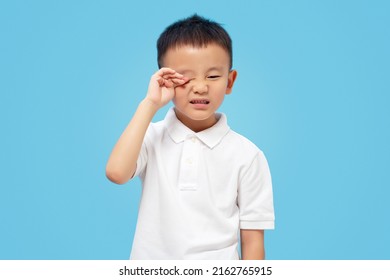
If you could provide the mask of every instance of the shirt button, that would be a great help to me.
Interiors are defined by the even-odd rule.
[[[196,137],[192,137],[191,139],[194,144],[196,140]]]
[[[187,158],[186,161],[188,164],[192,164],[193,162],[192,158]]]

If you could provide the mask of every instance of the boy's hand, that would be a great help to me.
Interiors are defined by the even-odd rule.
[[[148,100],[158,107],[156,108],[159,109],[167,104],[171,100],[173,99],[175,92],[174,90],[176,86],[182,85],[189,80],[185,77],[183,75],[178,73],[174,70],[169,68],[162,68],[156,72],[151,78],[146,98],[144,98]]]

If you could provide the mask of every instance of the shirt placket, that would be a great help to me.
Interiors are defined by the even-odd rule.
[[[180,170],[178,188],[182,191],[196,191],[198,186],[197,187],[198,177],[198,169],[200,146],[200,142],[195,135],[190,135],[186,137],[184,142],[182,154],[180,162]]]

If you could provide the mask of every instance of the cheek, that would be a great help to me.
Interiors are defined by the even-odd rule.
[[[175,90],[175,98],[180,97],[182,97],[186,95],[186,91],[185,88],[181,87],[176,87]]]
[[[218,94],[225,94],[227,90],[227,82],[223,81],[222,81],[217,84],[215,84],[214,91],[214,92],[218,92]]]
[[[175,90],[175,94],[173,100],[171,100],[175,103],[174,104],[178,103],[182,103],[185,102],[186,98],[187,94],[186,96],[186,91],[182,88],[176,88]]]

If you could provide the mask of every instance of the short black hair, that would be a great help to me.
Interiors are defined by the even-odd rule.
[[[226,30],[218,23],[195,14],[193,16],[177,21],[167,27],[160,36],[157,42],[158,62],[159,69],[160,67],[161,69],[164,56],[170,48],[178,46],[189,45],[196,47],[204,47],[211,43],[214,43],[226,50],[230,58],[230,69],[232,66],[232,41]]]

